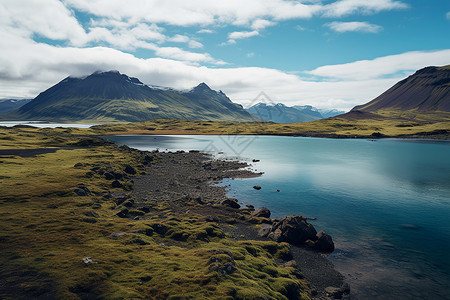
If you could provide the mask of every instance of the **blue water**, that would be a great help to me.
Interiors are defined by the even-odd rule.
[[[260,178],[225,180],[223,184],[230,185],[229,194],[245,204],[269,207],[274,218],[297,213],[318,219],[312,223],[318,230],[322,229],[332,235],[336,245],[336,251],[329,257],[351,285],[354,295],[360,299],[450,299],[450,143],[443,141],[367,140],[349,140],[263,136],[116,136],[111,138],[119,143],[143,150],[188,150],[192,149],[210,151],[220,158],[236,158],[250,162],[255,158],[261,161],[252,164],[254,169],[265,173]],[[253,189],[254,184],[263,188],[258,191]]]

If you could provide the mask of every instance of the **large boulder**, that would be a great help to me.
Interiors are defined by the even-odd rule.
[[[331,236],[322,231],[317,233],[313,225],[306,222],[307,218],[303,216],[294,215],[292,216],[288,216],[281,219],[273,219],[271,226],[267,224],[263,225],[258,234],[260,236],[269,238],[278,242],[286,242],[293,245],[306,246],[322,252],[332,252],[334,249],[334,245]]]
[[[316,234],[317,240],[314,245],[314,248],[317,250],[325,252],[330,252],[334,251],[334,244],[330,235],[327,234],[323,231],[318,231],[320,232]]]
[[[236,199],[228,198],[224,200],[221,203],[221,205],[226,206],[237,209],[241,208],[240,207],[240,206],[237,201]]]
[[[316,241],[316,231],[312,224],[307,223],[305,217],[301,216],[293,215],[295,216],[288,216],[278,220],[274,220],[272,226],[271,231],[268,235],[268,237],[276,241],[281,242],[287,242],[294,245],[303,245],[308,240]]]
[[[253,212],[252,215],[253,217],[257,217],[270,218],[271,213],[270,210],[264,207],[262,207]]]

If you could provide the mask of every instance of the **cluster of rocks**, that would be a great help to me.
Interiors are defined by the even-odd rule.
[[[251,217],[253,221],[260,221],[262,228],[258,234],[262,237],[266,237],[278,242],[286,242],[293,245],[304,246],[323,252],[332,252],[334,249],[334,244],[331,236],[322,231],[317,232],[313,225],[307,222],[307,218],[304,216],[295,215],[289,216],[279,219],[270,219],[271,212],[268,208],[262,207],[252,212]]]
[[[137,174],[136,169],[130,165],[125,165],[122,171],[115,171],[111,168],[107,168],[98,166],[93,167],[87,172],[85,176],[90,179],[95,174],[101,175],[99,176],[104,176],[106,180],[111,180],[111,187],[115,188],[119,188],[123,187],[123,183],[120,181],[126,179],[129,175],[133,175]],[[80,168],[86,166],[82,163],[78,163],[74,165],[74,168]]]

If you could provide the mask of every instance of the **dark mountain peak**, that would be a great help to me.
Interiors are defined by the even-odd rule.
[[[214,91],[205,83],[203,82],[201,83],[192,89],[191,91],[195,93],[201,92]]]
[[[440,67],[430,66],[417,71],[412,75],[402,80],[382,94],[373,100],[363,105],[357,106],[352,110],[361,110],[367,112],[375,112],[388,109],[399,111],[417,110],[418,111],[441,111],[450,112],[450,66],[446,66]]]
[[[121,74],[119,71],[115,70],[111,70],[109,71],[97,71],[88,76],[84,78],[82,78],[83,80],[98,79],[112,80],[119,81],[125,81],[137,84],[143,84],[138,78],[130,77],[129,76],[125,74]]]
[[[139,79],[128,76],[117,71],[98,71],[84,77],[68,77],[41,93],[33,100],[10,113],[5,117],[17,120],[25,119],[32,120],[67,121],[71,122],[92,120],[133,122],[161,118],[197,120],[248,121],[252,120],[251,116],[239,105],[231,101],[225,94],[212,90],[203,82],[189,92],[184,92],[164,87],[153,87],[143,84]]]
[[[419,70],[415,72],[415,74],[411,76],[422,74],[432,74],[438,72],[438,68],[434,66],[428,66],[430,67],[426,67]]]

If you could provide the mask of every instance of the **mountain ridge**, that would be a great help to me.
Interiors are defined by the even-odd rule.
[[[246,111],[269,122],[282,123],[287,123],[306,122],[318,120],[337,115],[341,114],[346,112],[332,109],[321,110],[309,105],[304,105],[302,106],[298,105],[290,107],[285,105],[281,103],[273,104],[268,104],[260,102],[246,109]],[[322,110],[324,114],[321,113]]]
[[[420,113],[421,112],[439,111],[450,112],[450,65],[440,67],[433,66],[420,69],[410,76],[400,81],[376,98],[365,104],[354,107],[351,112],[359,111],[376,113],[378,111],[389,109],[404,111],[415,110]]]
[[[30,102],[16,110],[3,115],[3,119],[26,120],[69,121],[73,122],[96,121],[106,122],[117,121],[132,122],[149,120],[158,118],[169,119],[240,121],[253,121],[252,116],[245,111],[241,105],[232,102],[222,91],[218,92],[211,89],[204,82],[188,91],[180,91],[165,87],[154,88],[141,82],[138,78],[128,76],[117,71],[108,71],[106,72],[95,72],[87,76],[81,77],[68,76],[50,88],[42,92]]]

